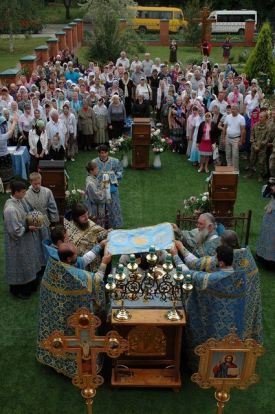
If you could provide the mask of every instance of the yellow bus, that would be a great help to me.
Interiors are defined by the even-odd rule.
[[[169,19],[169,31],[173,33],[179,32],[187,23],[184,19],[183,13],[180,8],[168,7],[154,7],[138,6],[129,7],[130,10],[136,11],[136,16],[133,20],[132,27],[140,33],[143,34],[149,31],[160,31],[160,19]]]

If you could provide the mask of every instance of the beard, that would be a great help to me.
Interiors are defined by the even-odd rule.
[[[198,231],[197,238],[197,243],[199,244],[203,244],[207,238],[209,234],[209,233],[208,229],[203,229],[205,230]]]
[[[89,221],[86,222],[88,223],[81,223],[77,221],[75,223],[80,230],[84,230],[88,229],[89,225]]]

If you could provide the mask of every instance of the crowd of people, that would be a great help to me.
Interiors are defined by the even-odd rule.
[[[79,148],[87,151],[100,144],[108,144],[108,140],[115,140],[129,131],[129,118],[140,117],[151,117],[157,122],[161,122],[163,135],[171,140],[173,151],[187,154],[188,158],[195,166],[199,166],[198,172],[209,171],[209,160],[213,158],[217,164],[233,166],[239,172],[239,149],[248,161],[246,167],[248,171],[247,177],[252,176],[258,162],[258,178],[261,182],[270,169],[274,171],[275,148],[273,134],[275,110],[269,115],[264,103],[264,96],[256,78],[248,81],[245,74],[238,74],[231,64],[222,65],[210,64],[206,50],[201,65],[183,65],[175,62],[172,66],[156,57],[153,61],[149,53],[145,53],[143,61],[136,55],[131,62],[123,50],[116,62],[107,62],[103,67],[91,62],[86,69],[72,56],[67,52],[61,52],[56,58],[37,68],[28,81],[24,75],[8,86],[0,86],[0,125],[2,140],[0,152],[0,169],[2,181],[6,183],[12,178],[11,159],[3,139],[9,144],[27,146],[31,156],[30,172],[37,172],[40,159],[65,159],[74,161]],[[176,44],[171,44],[172,52],[176,51]]]
[[[124,171],[118,159],[109,156],[107,143],[111,140],[116,140],[123,134],[129,117],[151,117],[156,122],[161,122],[162,134],[172,140],[172,151],[187,154],[189,161],[199,167],[198,171],[209,173],[209,161],[213,159],[217,164],[231,166],[239,173],[239,148],[243,149],[247,162],[247,177],[252,177],[258,161],[258,181],[271,177],[263,195],[271,198],[269,215],[266,219],[264,233],[274,226],[275,200],[275,109],[269,115],[266,107],[262,105],[264,96],[255,78],[249,82],[244,74],[238,75],[229,63],[223,69],[217,64],[211,66],[206,55],[200,65],[182,65],[176,62],[171,66],[157,58],[153,61],[148,52],[141,61],[137,55],[131,62],[123,50],[116,62],[107,62],[102,68],[91,62],[86,69],[70,54],[61,52],[58,56],[33,72],[29,81],[22,75],[15,84],[0,87],[0,175],[4,184],[10,182],[11,197],[4,206],[4,221],[6,264],[6,275],[11,294],[21,299],[28,299],[37,288],[41,277],[38,360],[69,376],[73,375],[76,369],[74,361],[56,359],[41,347],[41,342],[53,330],[67,331],[66,320],[81,304],[96,310],[105,308],[104,280],[110,271],[112,257],[105,248],[108,232],[123,225],[118,189]],[[171,251],[174,264],[193,275],[194,289],[186,306],[189,318],[189,345],[191,350],[210,336],[220,338],[234,326],[242,338],[252,337],[262,341],[260,288],[258,270],[249,248],[240,248],[236,233],[225,230],[223,237],[217,234],[214,216],[208,213],[199,217],[197,228],[189,232],[182,231],[173,225],[176,241]],[[63,225],[59,224],[59,213],[51,190],[42,186],[42,178],[38,171],[39,160],[46,159],[74,161],[79,149],[88,151],[97,145],[99,156],[87,163],[86,204],[77,204],[72,208],[70,220],[65,220]],[[24,181],[10,181],[13,177],[12,163],[8,148],[10,144],[27,146],[30,153],[30,186],[28,190]],[[28,214],[36,210],[44,216],[42,229],[27,222]],[[265,233],[258,247],[259,256],[275,262],[274,251],[268,247],[263,253]],[[104,216],[108,212],[108,225],[95,223],[93,219]],[[226,318],[223,322],[218,314],[222,307]],[[176,52],[176,45],[172,45],[172,58]],[[219,300],[221,293],[228,299]],[[274,233],[271,237],[274,248]]]

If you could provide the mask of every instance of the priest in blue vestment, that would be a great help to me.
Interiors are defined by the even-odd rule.
[[[98,178],[99,182],[103,182],[104,186],[106,187],[107,207],[109,215],[109,227],[114,228],[120,228],[123,224],[118,187],[121,180],[122,179],[123,169],[122,165],[118,159],[109,156],[108,152],[108,148],[105,144],[98,146],[99,157],[93,160],[97,165],[99,170],[98,174]]]
[[[73,330],[67,326],[67,320],[75,311],[81,307],[86,307],[96,314],[105,310],[105,290],[103,280],[104,274],[104,270],[111,259],[110,255],[104,256],[99,271],[94,274],[77,267],[73,264],[77,263],[77,250],[75,246],[70,243],[62,243],[58,249],[58,253],[59,261],[50,256],[42,279],[40,291],[39,320],[38,341],[37,358],[39,362],[52,367],[58,372],[60,372],[69,377],[73,377],[76,373],[76,363],[70,354],[66,354],[64,358],[59,358],[54,356],[48,351],[41,347],[41,342],[46,338],[54,331],[61,331],[68,335],[74,335]]]
[[[194,288],[186,301],[185,306],[187,314],[186,337],[186,348],[189,360],[189,365],[192,370],[197,370],[198,359],[194,353],[194,348],[203,343],[209,338],[220,339],[229,334],[232,328],[235,328],[238,335],[241,339],[244,339],[245,331],[245,308],[246,286],[246,276],[244,272],[240,271],[235,271],[232,266],[233,260],[233,249],[227,246],[218,246],[216,250],[217,256],[218,270],[212,273],[190,270],[186,267],[184,271],[192,276]]]
[[[220,243],[220,238],[216,230],[217,226],[214,216],[210,213],[204,213],[199,216],[197,223],[197,228],[190,230],[181,230],[173,223],[173,227],[176,234],[176,238],[180,240],[187,249],[191,251],[194,255],[198,257],[202,257],[207,255],[211,256],[214,255],[217,247]]]
[[[233,250],[233,267],[236,272],[245,272],[246,278],[245,307],[245,315],[244,320],[245,326],[244,333],[244,337],[254,339],[261,343],[263,342],[262,308],[259,271],[253,256],[249,247],[244,248],[240,248],[238,237],[235,231],[229,230],[225,230],[222,234],[220,239],[221,245],[231,247]],[[199,258],[188,251],[181,243],[177,241],[176,244],[181,254],[184,258],[185,263],[189,269],[198,270],[208,272],[215,272],[218,268],[218,263],[217,256],[206,256]],[[181,261],[178,256],[174,258],[177,265],[181,265]]]

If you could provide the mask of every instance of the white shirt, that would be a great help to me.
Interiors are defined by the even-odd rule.
[[[61,146],[62,144],[65,149],[65,136],[67,132],[67,130],[63,122],[59,119],[57,123],[56,123],[51,120],[48,123],[47,121],[46,130],[47,136],[49,141],[51,141],[53,137],[56,133],[59,133],[60,140]]]
[[[213,100],[210,104],[209,109],[210,112],[214,111],[213,110],[214,106],[218,106],[220,110],[220,113],[224,115],[226,112],[226,108],[228,104],[224,99],[221,103],[218,99]]]
[[[138,60],[139,61],[134,61],[132,62],[130,67],[130,71],[133,72],[136,70],[136,66],[140,66],[141,69],[142,67],[142,62]]]
[[[227,137],[229,138],[233,138],[240,137],[241,135],[241,127],[245,127],[245,119],[242,115],[238,114],[237,116],[232,116],[234,115],[230,114],[226,117],[225,121],[225,125],[227,125]]]
[[[258,107],[259,107],[259,101],[258,94],[255,94],[255,95],[253,98],[250,92],[245,98],[244,103],[246,107],[246,114],[250,119],[252,111],[255,109]]]
[[[30,154],[35,155],[37,151],[37,143],[39,139],[39,136],[37,135],[35,130],[31,130],[29,133],[28,141],[29,141],[30,148],[29,150]],[[42,132],[40,136],[40,141],[42,145],[42,148],[45,154],[47,154],[48,139],[47,136],[46,132]]]
[[[121,57],[117,59],[116,63],[116,67],[118,67],[119,64],[122,64],[126,70],[130,67],[130,63],[128,58],[127,57],[123,58],[122,59]]]
[[[136,96],[138,96],[140,94],[144,96],[144,100],[150,100],[150,95],[152,92],[150,85],[146,84],[143,86],[139,84],[136,89]]]

